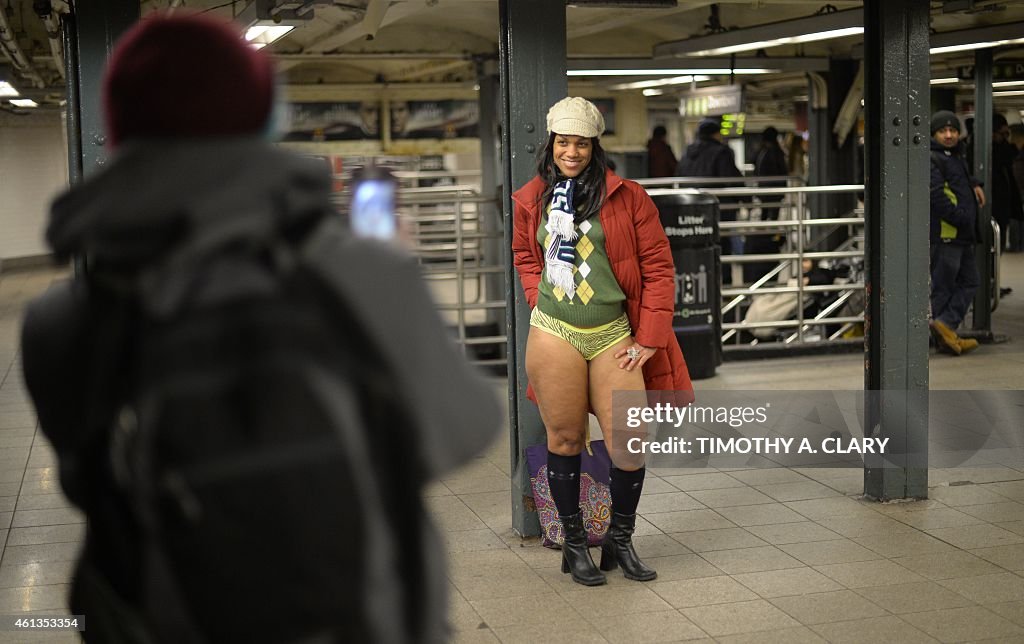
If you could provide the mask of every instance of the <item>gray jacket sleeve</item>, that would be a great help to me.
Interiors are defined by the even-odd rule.
[[[306,249],[307,256],[322,278],[346,303],[388,362],[395,379],[394,392],[396,404],[404,404],[409,416],[418,425],[409,433],[418,444],[410,445],[406,457],[418,457],[426,475],[435,478],[463,464],[486,448],[495,437],[502,424],[493,385],[467,363],[443,325],[414,260],[383,244],[353,237],[339,225],[329,221],[314,235]]]

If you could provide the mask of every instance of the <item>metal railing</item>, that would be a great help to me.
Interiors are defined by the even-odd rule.
[[[672,178],[641,181],[651,195],[672,194],[675,190],[658,188],[662,186],[677,188],[701,185],[701,191],[725,199],[721,211],[735,211],[735,221],[720,221],[721,245],[728,247],[732,238],[748,235],[784,234],[784,244],[778,253],[722,255],[723,276],[728,271],[732,283],[743,285],[722,287],[722,339],[725,350],[740,346],[749,346],[773,338],[785,344],[837,340],[863,320],[863,306],[855,306],[855,313],[848,310],[865,288],[863,278],[863,210],[858,208],[843,217],[815,218],[809,215],[808,196],[858,193],[864,191],[861,185],[803,186],[800,178],[788,177],[713,178]],[[843,281],[822,285],[804,285],[803,260],[845,262],[849,273]],[[776,298],[777,307],[765,307],[778,312],[773,319],[748,319],[749,305],[762,298]],[[743,283],[741,267],[751,263],[772,264],[764,274],[750,284]],[[846,240],[832,248],[823,247],[839,228],[846,228]],[[759,209],[778,210],[778,220],[759,221],[755,216]],[[828,299],[820,302],[820,308],[810,318],[805,315],[806,306],[828,293]],[[755,187],[759,183],[783,181],[791,184],[784,187]],[[726,183],[728,187],[708,187]],[[781,200],[762,200],[763,196]]]
[[[723,273],[750,263],[774,263],[766,273],[752,283],[722,287],[722,341],[726,351],[734,347],[756,345],[764,339],[743,334],[772,329],[774,338],[783,344],[837,340],[864,319],[862,305],[848,311],[865,289],[863,270],[863,209],[857,208],[842,217],[812,218],[807,200],[810,195],[862,193],[863,185],[805,186],[799,177],[716,178],[676,178],[640,180],[652,195],[671,194],[677,189],[700,185],[702,192],[727,199],[721,210],[736,210],[736,220],[719,223],[722,240],[745,235],[784,233],[785,241],[780,253],[722,255]],[[431,285],[439,310],[454,330],[455,336],[470,360],[481,365],[506,365],[504,240],[498,199],[481,197],[474,185],[444,185],[400,189],[397,207],[405,243],[419,261],[424,279]],[[803,284],[803,260],[845,262],[851,265],[848,281],[822,285]],[[756,297],[792,295],[793,313],[779,319],[746,320],[745,312]],[[811,317],[805,316],[805,305],[823,293],[830,296]],[[846,228],[846,240],[833,248],[821,248],[836,230]],[[757,221],[757,209],[778,209],[779,220]],[[995,262],[993,311],[999,304],[999,261]],[[347,193],[338,193],[336,201],[343,214],[348,209]],[[756,188],[759,182],[788,182],[786,187]],[[996,249],[1001,232],[993,221]],[[761,201],[761,197],[781,197],[782,201]],[[793,285],[785,283],[793,276],[799,276]],[[723,183],[728,187],[707,187]]]
[[[997,310],[1001,297],[1001,285],[1000,259],[1002,248],[1001,228],[995,219],[990,219],[993,233],[993,243],[989,250],[989,254],[993,258],[992,265],[993,263],[992,271],[993,283],[991,299],[991,313]]]

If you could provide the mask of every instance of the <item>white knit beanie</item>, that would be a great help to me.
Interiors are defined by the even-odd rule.
[[[598,139],[605,129],[604,119],[597,107],[589,101],[580,97],[567,97],[555,103],[549,110],[547,116],[547,132],[567,135],[574,135]]]

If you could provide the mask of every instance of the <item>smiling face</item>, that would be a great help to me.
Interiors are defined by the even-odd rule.
[[[553,143],[552,152],[555,165],[563,175],[569,178],[574,178],[580,175],[590,163],[593,153],[593,146],[590,138],[581,136],[556,134]]]
[[[960,134],[959,130],[951,125],[948,125],[934,132],[934,139],[947,149],[955,147],[959,143]]]

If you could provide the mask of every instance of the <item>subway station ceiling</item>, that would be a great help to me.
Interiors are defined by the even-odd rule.
[[[267,48],[275,55],[286,83],[293,85],[348,84],[359,87],[416,84],[457,84],[472,87],[481,72],[496,69],[499,25],[498,0],[259,0],[304,15],[303,23]],[[665,44],[727,31],[805,18],[817,14],[862,8],[859,0],[739,0],[656,2],[662,8],[636,8],[637,0],[571,0],[567,6],[567,47],[571,69],[575,60],[588,63],[577,67],[592,67],[596,59],[651,59],[656,51],[665,53]],[[37,94],[59,94],[63,87],[60,39],[57,29],[60,13],[86,6],[94,0],[0,0],[0,80],[9,75],[15,84]],[[934,0],[930,1],[932,34],[1017,23],[1024,26],[1024,0]],[[758,57],[767,67],[771,60],[861,58],[863,36],[852,35],[822,41],[785,45],[735,55],[740,59]],[[141,0],[141,15],[168,9],[210,12],[227,18],[244,16],[249,0]],[[766,78],[741,77],[753,88],[780,94],[806,92],[808,66],[792,63]],[[946,76],[973,63],[973,50],[932,55],[933,77]],[[624,82],[660,78],[653,74],[646,76],[577,76],[570,81],[609,88],[621,86]],[[1024,60],[1024,45],[1007,45],[996,50],[994,60]],[[52,10],[47,19],[36,12],[48,4]]]

